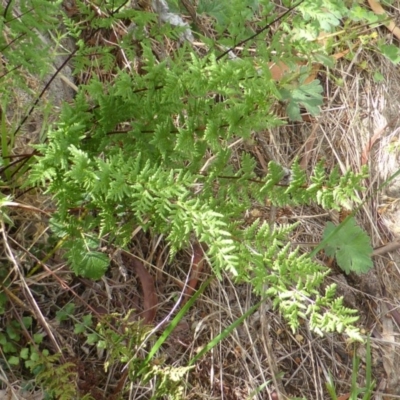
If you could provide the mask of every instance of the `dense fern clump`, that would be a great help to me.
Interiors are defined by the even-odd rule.
[[[174,59],[157,60],[152,51],[150,42],[142,40],[142,74],[118,70],[111,86],[93,77],[88,85],[82,87],[73,104],[64,106],[59,123],[48,132],[48,142],[37,147],[41,155],[31,175],[31,181],[45,185],[57,204],[57,210],[52,219],[53,232],[60,238],[73,271],[77,274],[96,279],[103,275],[109,264],[108,256],[98,250],[107,243],[119,247],[127,246],[137,225],[156,234],[164,234],[171,249],[171,256],[194,240],[203,243],[216,277],[226,270],[240,281],[251,282],[257,294],[270,294],[274,304],[288,320],[294,330],[298,325],[300,318],[307,318],[316,332],[339,330],[358,338],[353,325],[356,317],[334,297],[335,288],[330,285],[322,295],[319,290],[328,270],[307,255],[291,249],[288,236],[294,226],[271,226],[258,220],[246,228],[243,222],[244,214],[255,202],[264,203],[267,198],[274,205],[288,205],[317,203],[328,209],[337,208],[342,204],[355,199],[365,174],[340,176],[336,170],[327,175],[322,165],[317,166],[311,178],[295,163],[292,168],[292,178],[288,186],[278,185],[284,175],[284,169],[276,163],[270,162],[268,174],[261,180],[255,174],[255,159],[245,152],[233,167],[230,144],[239,138],[248,139],[253,133],[282,124],[272,111],[277,100],[286,99],[295,117],[300,103],[314,113],[321,102],[321,87],[317,81],[306,84],[302,79],[278,83],[273,80],[268,66],[269,56],[266,52],[257,64],[252,58],[218,60],[212,51],[205,57],[198,57],[188,45],[177,50]],[[303,91],[307,95],[298,97],[290,95]],[[289,90],[295,81],[298,89]]]

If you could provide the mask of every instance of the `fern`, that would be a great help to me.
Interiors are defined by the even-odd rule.
[[[43,38],[49,30],[57,30],[59,22],[56,17],[59,12],[59,4],[56,2],[50,2],[43,0],[29,0],[31,1],[13,2],[3,2],[0,6],[0,47],[2,55],[7,62],[5,65],[5,69],[0,79],[0,85],[4,86],[4,93],[8,92],[7,85],[12,79],[12,88],[19,87],[25,90],[29,93],[33,94],[25,77],[26,72],[32,73],[38,75],[43,78],[50,70],[52,60],[49,56],[49,46]]]
[[[32,348],[30,357],[26,364],[36,376],[36,382],[44,387],[48,395],[53,396],[61,400],[76,398],[78,391],[76,384],[77,374],[73,371],[76,369],[76,365],[70,362],[65,362],[62,364],[58,364],[61,354],[49,355],[47,351],[41,353],[33,349]],[[83,398],[88,400],[92,398],[86,395]]]
[[[270,161],[267,175],[261,180],[255,178],[256,162],[250,154],[242,154],[233,167],[230,143],[237,138],[248,139],[255,132],[283,124],[274,114],[274,106],[278,100],[286,99],[293,119],[298,118],[300,106],[304,106],[313,114],[317,113],[321,98],[321,88],[317,81],[307,84],[302,76],[289,75],[284,82],[278,83],[271,79],[268,63],[274,58],[273,51],[280,46],[284,46],[284,54],[292,54],[290,38],[284,38],[277,32],[269,51],[260,45],[258,65],[250,58],[220,60],[212,50],[202,58],[185,45],[176,51],[174,58],[160,61],[154,55],[149,41],[144,38],[141,44],[143,74],[132,74],[126,71],[114,71],[113,84],[107,84],[94,77],[81,89],[73,103],[64,105],[59,123],[48,131],[48,143],[36,147],[41,155],[31,174],[31,183],[45,185],[57,204],[57,210],[52,219],[55,232],[63,241],[72,270],[77,274],[98,279],[108,266],[108,257],[99,250],[109,243],[123,248],[131,241],[131,232],[139,225],[145,230],[164,234],[170,247],[171,258],[194,239],[204,243],[214,273],[219,277],[227,270],[237,281],[251,282],[256,293],[262,295],[266,291],[273,299],[273,303],[295,330],[303,319],[309,319],[315,331],[344,331],[358,339],[352,312],[339,304],[333,296],[333,287],[322,295],[319,289],[329,271],[309,256],[290,246],[289,235],[295,226],[269,226],[258,221],[245,228],[243,221],[244,214],[255,202],[264,203],[267,198],[274,205],[297,205],[317,203],[328,209],[335,209],[356,199],[367,171],[357,174],[350,171],[341,176],[337,169],[328,175],[320,163],[309,178],[296,162],[292,165],[291,178],[287,186],[279,184],[287,172],[279,165]],[[146,26],[156,34],[157,27],[146,13],[132,12],[137,28],[134,35],[144,35]],[[82,47],[77,55],[77,64],[80,68],[91,49]],[[104,52],[97,61],[106,68],[114,69]],[[118,16],[114,15],[109,21],[97,21],[95,26],[110,27]],[[81,209],[80,217],[76,218],[69,210]],[[172,28],[163,28],[163,33],[173,36]],[[123,44],[129,52],[129,39]],[[247,34],[243,27],[238,37]]]

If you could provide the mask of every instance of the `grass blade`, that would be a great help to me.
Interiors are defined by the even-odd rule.
[[[193,305],[197,299],[204,291],[210,283],[213,278],[212,276],[205,281],[180,310],[167,327],[153,346],[145,359],[136,375],[136,376],[140,376],[146,369],[146,367],[162,345],[167,339],[189,309]]]
[[[239,318],[226,328],[217,336],[213,339],[195,356],[189,361],[189,366],[193,365],[196,361],[209,351],[221,341],[229,335],[230,335],[232,331],[236,328],[249,316],[257,310],[265,299],[264,297],[263,299],[252,307],[245,313]]]

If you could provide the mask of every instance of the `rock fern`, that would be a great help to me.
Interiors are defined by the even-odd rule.
[[[244,225],[244,213],[255,203],[263,203],[267,200],[278,206],[317,203],[330,210],[355,199],[365,174],[348,173],[341,177],[336,169],[328,176],[321,163],[310,178],[295,162],[292,168],[292,178],[287,187],[279,184],[285,174],[284,168],[273,162],[269,163],[268,174],[261,180],[255,174],[255,161],[250,154],[243,154],[233,166],[230,146],[233,140],[250,138],[253,133],[282,124],[273,111],[276,101],[281,99],[280,85],[271,78],[267,57],[256,65],[251,58],[218,60],[212,51],[207,57],[200,57],[186,45],[177,50],[174,59],[156,60],[148,41],[142,40],[142,74],[117,71],[112,85],[100,81],[94,77],[86,86],[82,86],[73,103],[64,105],[59,123],[49,131],[47,143],[37,146],[40,155],[31,175],[31,181],[45,186],[58,206],[52,218],[53,232],[61,238],[74,273],[93,278],[102,277],[108,265],[107,257],[99,249],[107,244],[123,248],[129,244],[133,230],[138,226],[155,234],[164,234],[170,246],[171,256],[194,240],[203,243],[214,272],[219,278],[225,270],[242,282],[250,282],[258,294],[270,294],[275,307],[285,316],[294,330],[298,327],[300,319],[308,319],[315,332],[339,330],[358,338],[353,313],[335,299],[333,285],[321,293],[320,288],[328,272],[327,268],[290,246],[289,235],[294,226],[272,226],[257,220],[249,226]]]

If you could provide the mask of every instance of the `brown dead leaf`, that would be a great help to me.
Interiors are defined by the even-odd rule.
[[[276,81],[278,81],[282,79],[283,77],[290,69],[286,64],[282,62],[276,63],[271,62],[268,64],[271,72],[272,78]]]
[[[182,306],[188,301],[190,297],[196,289],[197,284],[199,279],[199,276],[202,271],[204,263],[204,254],[202,246],[198,243],[193,244],[193,259],[189,282],[184,293],[184,298],[182,304]]]
[[[289,66],[282,62],[274,63],[276,62],[270,62],[268,65],[271,72],[271,75],[274,80],[277,81],[281,80],[284,76],[286,74],[291,70]],[[310,74],[305,80],[305,84],[312,82],[316,77],[318,73],[320,68],[320,64],[316,64],[312,66]],[[297,62],[298,69],[296,66],[296,70],[301,68],[299,67],[306,65],[307,65],[307,61],[298,61],[300,62]]]
[[[375,14],[380,15],[387,15],[386,11],[383,8],[376,0],[368,0],[368,2],[371,8]],[[400,40],[400,28],[396,26],[396,25],[393,19],[389,19],[388,26],[387,24],[387,29],[391,31],[391,33],[395,36]]]
[[[367,164],[369,157],[369,155],[371,151],[373,146],[382,136],[386,130],[387,128],[392,126],[397,122],[398,118],[396,116],[383,127],[374,132],[374,135],[371,137],[363,150],[361,160],[361,165],[363,165]]]
[[[157,312],[158,300],[155,287],[154,280],[152,276],[140,261],[132,255],[126,252],[122,252],[121,256],[124,260],[125,266],[131,266],[138,277],[142,288],[143,296],[143,310],[142,314],[145,324],[152,324],[154,321]]]

